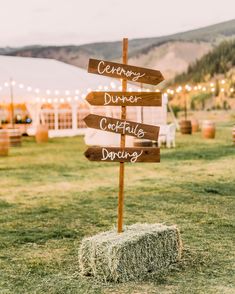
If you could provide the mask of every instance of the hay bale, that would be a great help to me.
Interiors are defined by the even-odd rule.
[[[176,226],[168,226],[161,224],[134,224],[125,228],[123,233],[119,234],[114,230],[105,232],[83,239],[79,251],[79,264],[81,275],[88,276],[93,276],[98,280],[105,282],[124,282],[132,280],[140,280],[144,278],[150,273],[156,272],[165,269],[171,264],[179,260],[181,256],[182,246],[179,231]]]

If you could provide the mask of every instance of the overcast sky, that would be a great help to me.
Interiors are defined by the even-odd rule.
[[[235,18],[235,0],[199,0],[195,1],[189,0],[101,0],[0,0],[0,46],[19,46],[33,44],[57,44],[80,44],[94,42],[119,40],[124,37],[135,38],[147,37],[164,35],[192,29],[228,20]]]

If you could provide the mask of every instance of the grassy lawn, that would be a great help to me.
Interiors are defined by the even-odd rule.
[[[114,284],[104,285],[97,283],[91,278],[80,278],[78,271],[78,248],[82,238],[111,228],[116,225],[116,219],[118,184],[118,163],[96,163],[87,161],[83,154],[85,148],[82,137],[54,139],[45,145],[36,145],[32,138],[24,138],[23,147],[12,149],[9,158],[0,158],[0,293],[112,293],[227,293],[235,293],[235,265],[235,149],[231,143],[231,126],[220,126],[215,140],[202,140],[200,134],[189,136],[177,135],[177,148],[168,150],[161,149],[161,164],[126,164],[125,203],[125,224],[140,222],[177,224],[181,231],[184,244],[183,260],[168,271],[151,276],[148,280],[138,283]]]

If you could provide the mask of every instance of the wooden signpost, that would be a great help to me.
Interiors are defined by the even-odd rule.
[[[123,232],[123,214],[124,192],[124,162],[128,162],[132,163],[139,162],[160,162],[160,149],[155,147],[125,147],[125,135],[134,136],[140,139],[142,138],[158,141],[159,127],[130,121],[126,121],[126,106],[162,106],[161,92],[127,92],[127,80],[149,84],[156,85],[163,81],[164,79],[160,71],[127,65],[128,53],[128,39],[123,38],[123,57],[122,64],[101,60],[89,59],[88,72],[90,73],[122,79],[122,92],[90,92],[85,99],[92,105],[103,106],[121,106],[121,118],[119,119],[91,114],[87,116],[84,120],[88,127],[110,132],[121,134],[120,148],[116,147],[91,147],[86,150],[85,155],[90,161],[120,162],[119,177],[118,214],[118,233]]]
[[[85,156],[91,161],[98,161],[121,162],[129,162],[133,163],[138,162],[160,162],[160,149],[158,148],[146,147],[134,147],[136,148],[129,147],[125,147],[125,149],[120,148],[116,147],[89,147],[85,153]]]
[[[88,115],[88,116],[84,118],[84,120],[87,126],[88,127],[97,129],[110,132],[126,135],[137,137],[139,139],[147,139],[157,141],[158,136],[160,127],[156,126],[148,125],[120,119],[116,119],[111,117],[107,117],[91,114]]]
[[[152,106],[161,106],[162,100],[161,96],[163,95],[159,92],[105,92],[91,92],[87,95],[86,99],[89,104],[97,106]]]
[[[88,71],[90,73],[96,74],[128,80],[135,82],[145,83],[147,84],[156,85],[163,81],[164,79],[160,71],[144,68],[129,65],[128,66],[123,57],[123,64],[117,63],[101,60],[91,59],[89,60]],[[126,56],[127,54],[127,49],[126,51]],[[124,49],[123,52],[124,53]],[[124,54],[123,55],[124,58]]]

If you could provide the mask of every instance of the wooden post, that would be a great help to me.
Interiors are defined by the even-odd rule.
[[[123,216],[124,196],[124,162],[120,162],[119,177],[119,186],[118,205],[118,233],[121,233],[123,230]],[[128,58],[128,39],[124,37],[123,42],[123,64],[127,64]],[[121,106],[121,119],[126,119],[126,106]],[[123,92],[127,91],[127,81],[126,79],[122,79],[122,90]],[[125,148],[125,135],[122,134],[121,137],[120,147],[123,149]]]
[[[144,123],[144,110],[142,106],[141,107],[141,123]],[[143,83],[140,83],[140,88],[142,93],[143,86]]]
[[[14,127],[14,104],[13,91],[12,82],[12,78],[10,78],[10,86],[9,84],[10,90],[11,106],[11,123],[13,129]]]
[[[186,91],[184,88],[183,90],[184,103],[185,105],[184,104],[185,107],[184,108],[185,120],[187,120],[187,102],[186,95]]]

